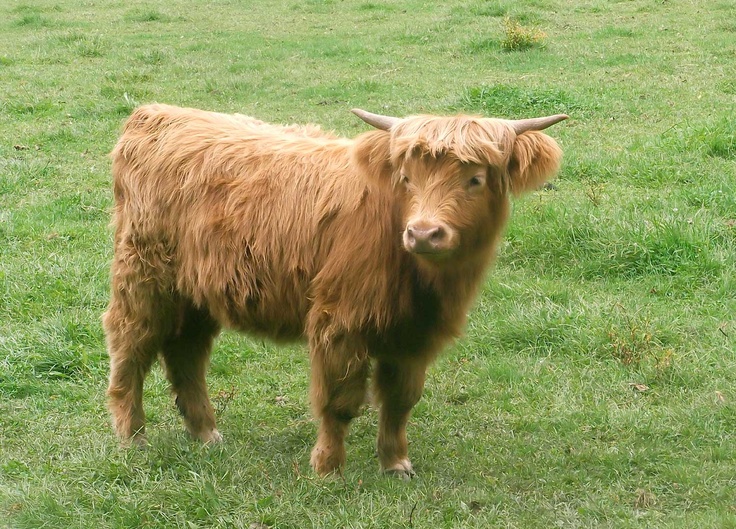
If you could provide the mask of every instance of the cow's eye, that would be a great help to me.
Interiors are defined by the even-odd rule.
[[[475,189],[485,184],[485,176],[481,175],[475,175],[468,180],[468,184],[467,185],[469,189]]]
[[[403,173],[400,176],[400,183],[404,185],[406,185],[409,183],[409,179],[407,175]]]

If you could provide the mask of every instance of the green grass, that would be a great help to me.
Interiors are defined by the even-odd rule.
[[[225,2],[79,2],[42,0],[0,6],[0,313],[0,528],[232,527],[586,527],[736,528],[736,104],[733,2],[628,1],[458,0],[448,2],[336,0]],[[187,439],[160,370],[148,378],[145,398],[151,446],[147,451],[121,450],[112,434],[104,402],[107,366],[100,316],[108,297],[110,179],[108,157],[123,119],[137,104],[154,101],[251,114],[273,122],[314,122],[349,136],[367,128],[347,111],[354,106],[391,114],[470,112],[512,118],[566,111],[572,118],[550,130],[566,152],[557,186],[516,202],[496,268],[489,276],[464,335],[433,367],[410,425],[411,454],[420,477],[407,484],[378,475],[374,451],[376,412],[370,408],[352,427],[344,480],[315,479],[307,462],[316,431],[307,401],[308,362],[303,345],[283,347],[226,332],[218,342],[209,380],[225,444],[206,449]],[[546,33],[544,45],[510,53],[502,50],[505,17]]]

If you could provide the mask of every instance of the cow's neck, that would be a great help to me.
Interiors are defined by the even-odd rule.
[[[472,260],[440,266],[424,263],[417,261],[415,269],[420,287],[434,291],[440,301],[438,309],[441,313],[437,315],[441,321],[451,326],[453,334],[461,331],[460,327],[464,324],[467,311],[475,298],[486,269],[492,259],[492,249],[489,245],[488,251],[482,252]]]

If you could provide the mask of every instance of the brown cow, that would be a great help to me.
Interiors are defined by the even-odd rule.
[[[357,110],[353,111],[376,129],[353,140],[335,137],[313,127],[270,125],[251,118],[162,105],[140,106],[128,120],[112,154],[115,204],[111,300],[103,318],[111,364],[108,397],[116,431],[122,438],[144,443],[143,381],[154,360],[159,355],[190,434],[204,442],[221,441],[204,380],[213,340],[223,326],[279,340],[306,339],[311,354],[311,406],[321,421],[310,463],[320,476],[342,469],[345,461],[344,441],[350,421],[360,412],[372,363],[374,395],[380,409],[377,445],[381,468],[407,479],[413,475],[405,431],[410,412],[422,393],[426,368],[449,340],[459,334],[509,215],[509,196],[537,189],[558,170],[562,154],[554,140],[539,131],[567,116],[511,121],[466,116],[389,118]]]

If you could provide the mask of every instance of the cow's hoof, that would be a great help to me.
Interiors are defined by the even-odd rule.
[[[147,439],[145,435],[140,433],[128,438],[125,438],[120,441],[123,448],[144,449],[148,448],[149,444]]]
[[[149,444],[146,436],[144,427],[140,427],[130,432],[125,430],[125,433],[121,433],[121,429],[117,429],[116,432],[122,448],[136,448],[143,449],[147,448]]]
[[[403,481],[409,481],[416,476],[416,474],[409,459],[403,459],[392,465],[383,469],[383,473],[389,475],[397,477]]]
[[[211,445],[220,443],[223,441],[223,437],[219,431],[215,428],[202,432],[194,436],[198,439],[205,445]]]
[[[317,446],[316,445],[311,454],[310,464],[314,471],[321,477],[325,477],[339,475],[344,462],[344,457],[341,458],[339,455],[327,451]]]

